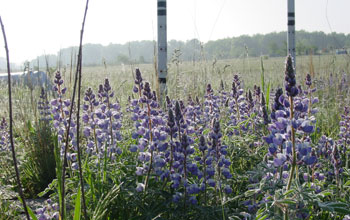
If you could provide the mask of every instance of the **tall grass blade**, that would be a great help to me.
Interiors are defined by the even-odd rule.
[[[269,105],[270,97],[270,93],[271,83],[269,82],[267,87],[266,96],[266,109],[268,113],[269,109],[270,103]]]
[[[261,68],[261,84],[262,90],[266,95],[267,98],[269,96],[267,95],[269,94],[265,93],[265,81],[264,68],[263,59],[261,56],[260,60]],[[268,102],[267,103],[268,105]]]
[[[73,220],[80,220],[81,214],[81,192],[80,188],[78,188],[78,192],[75,200],[75,207],[74,216]]]
[[[101,197],[96,208],[95,209],[93,214],[92,219],[97,220],[102,220],[106,219],[106,215],[108,210],[108,208],[115,199],[119,196],[120,188],[123,183],[119,184],[121,185],[114,185],[114,187],[106,194],[101,196]]]

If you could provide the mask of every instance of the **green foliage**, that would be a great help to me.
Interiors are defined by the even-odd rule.
[[[14,185],[16,184],[16,180],[15,171],[14,173],[12,158],[10,154],[10,151],[3,151],[1,152],[0,153],[0,182],[2,186],[9,185]]]
[[[130,128],[133,122],[129,120],[123,121],[123,141],[117,144],[124,150],[114,161],[105,155],[100,161],[97,156],[87,156],[83,149],[83,166],[87,209],[90,219],[241,219],[247,216],[248,211],[244,203],[248,199],[252,198],[256,201],[263,200],[261,192],[270,192],[275,198],[267,197],[266,206],[261,208],[252,218],[261,219],[277,219],[283,217],[283,209],[295,210],[302,201],[306,210],[310,210],[316,219],[339,219],[350,210],[348,202],[350,198],[349,183],[350,174],[348,170],[344,169],[339,196],[336,195],[337,188],[333,181],[328,181],[326,185],[321,185],[327,189],[317,194],[311,184],[302,181],[293,183],[291,190],[284,192],[282,182],[272,185],[266,180],[255,182],[250,180],[260,180],[268,172],[274,172],[266,165],[264,156],[267,151],[267,146],[258,144],[267,130],[255,131],[246,135],[239,135],[227,136],[228,132],[234,129],[225,123],[227,116],[222,117],[223,131],[223,141],[228,147],[228,155],[232,162],[230,169],[234,177],[229,183],[233,191],[231,196],[216,199],[217,193],[211,192],[207,194],[210,200],[207,204],[202,203],[203,198],[198,198],[200,204],[184,209],[182,205],[177,205],[172,202],[170,185],[151,180],[147,193],[136,192],[135,185],[143,180],[134,174],[138,165],[136,156],[129,151],[129,147],[137,143],[131,136]],[[21,166],[27,194],[34,197],[39,190],[45,190],[38,196],[48,196],[62,205],[61,190],[61,178],[54,179],[61,176],[63,164],[57,144],[57,136],[51,135],[51,125],[24,124],[25,130],[19,124],[18,133],[25,131],[18,140],[19,146],[25,153],[19,151],[22,162]],[[316,77],[315,87],[325,89],[317,94],[320,100],[316,131],[311,135],[312,142],[316,143],[321,135],[325,134],[332,137],[337,137],[340,111],[344,105],[348,104],[346,98],[349,90],[339,89],[341,76],[335,74],[331,86],[325,79],[330,79],[323,72],[332,71],[339,72],[344,66],[339,64],[340,58],[332,58],[328,66],[329,56],[320,57],[320,75]],[[201,94],[193,89],[201,90],[204,81],[204,77],[198,80],[194,87],[189,86],[192,76],[203,72],[208,82],[213,82],[214,88],[218,78],[223,79],[226,89],[230,83],[233,72],[239,71],[241,62],[234,60],[216,62],[212,75],[205,73],[212,68],[201,61],[199,66],[185,62],[179,62],[179,66],[184,73],[179,73],[178,82],[182,89],[179,93],[178,97],[185,97],[189,94]],[[279,58],[272,57],[262,63],[261,59],[251,59],[252,72],[242,73],[242,78],[246,80],[245,88],[251,88],[253,84],[261,84],[266,95],[267,107],[271,104],[269,99],[276,85],[281,85],[283,80],[278,73],[281,66]],[[68,167],[66,183],[66,206],[68,219],[75,217],[79,219],[80,201],[80,186],[77,172]],[[118,85],[118,100],[126,102],[133,81],[131,76],[127,77],[125,87],[119,83],[123,72],[116,68],[116,74],[114,84]],[[5,160],[1,151],[1,183],[11,184],[12,173],[6,174],[7,170],[13,170],[10,163]],[[96,75],[103,76],[98,69],[91,67],[87,70],[85,86],[96,87]],[[14,210],[9,210],[9,204],[3,203],[4,210],[0,210],[0,216],[18,216]],[[303,65],[304,59],[298,66],[298,80],[302,82],[304,76]],[[250,118],[238,125],[246,125],[257,116],[253,114]],[[26,94],[22,90],[22,94],[16,96],[25,101]],[[290,211],[291,219],[296,217],[296,213]],[[197,42],[193,40],[194,48],[198,46]],[[330,170],[331,165],[324,168]],[[208,134],[208,129],[203,132]],[[87,143],[82,142],[82,147]],[[228,112],[220,112],[224,115]],[[47,180],[49,174],[51,180]]]
[[[25,189],[25,192],[28,197],[35,198],[37,194],[45,189],[52,181],[56,177],[55,172],[56,165],[54,157],[54,150],[53,137],[50,126],[52,125],[47,121],[38,121],[34,127],[28,120],[26,130],[28,131],[25,152],[25,161],[22,168],[23,170],[23,185]]]
[[[203,44],[204,50],[208,59],[227,59],[240,57],[246,53],[245,44],[249,50],[250,57],[257,57],[263,54],[267,54],[272,57],[277,56],[287,56],[286,32],[274,32],[263,35],[257,34],[252,36],[244,35],[237,37],[228,38],[211,41]],[[121,63],[127,64],[132,60],[138,60],[139,63],[151,63],[153,59],[154,41],[135,41],[123,44],[109,44],[107,47],[100,44],[85,44],[83,48],[83,64],[86,66],[92,66],[101,65],[103,59],[110,65]],[[328,52],[333,48],[338,48],[349,47],[350,35],[338,34],[334,33],[328,34],[321,32],[315,32],[297,31],[296,51],[298,55],[306,55],[311,49],[316,55],[319,51]],[[185,42],[181,41],[172,40],[168,42],[168,57],[171,57],[171,53],[176,49],[180,49],[183,53],[182,59],[186,61],[200,60],[202,46],[198,39],[193,39]],[[56,66],[59,55],[63,66],[71,63],[72,50],[77,54],[78,47],[62,48],[58,56],[52,55],[47,56],[50,66]],[[44,54],[38,58],[40,63],[46,63]],[[38,61],[36,59],[31,61],[32,65],[36,65]],[[129,48],[131,52],[129,55]]]
[[[81,189],[79,186],[77,195],[75,201],[74,217],[73,220],[80,220],[81,216]]]
[[[115,201],[119,195],[120,191],[120,186],[114,185],[112,189],[110,189],[108,193],[104,195],[102,195],[92,215],[92,219],[101,220],[106,219],[107,214],[111,212],[116,207],[112,207],[112,205]],[[119,209],[121,208],[120,206]]]
[[[22,207],[18,205],[17,206],[13,204],[13,203],[8,200],[4,200],[0,194],[0,220],[11,220],[19,217],[20,213],[18,210],[21,210]]]

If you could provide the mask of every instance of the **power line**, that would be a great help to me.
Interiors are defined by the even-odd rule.
[[[221,7],[214,23],[213,27],[211,31],[211,33],[208,40],[209,42],[211,38],[214,30],[216,26],[218,20],[222,12],[224,6],[226,2],[226,0],[224,0],[224,1]]]
[[[197,38],[200,42],[200,37],[199,32],[197,27],[196,18],[197,5],[196,2],[197,4],[196,0],[194,0],[194,13],[189,12],[189,13],[191,16],[193,22],[194,28],[194,30],[195,34],[194,32],[195,37],[194,35],[195,39],[197,36]]]
[[[328,14],[328,4],[329,0],[327,0],[326,5],[326,7],[325,14],[328,25],[329,28],[331,32],[331,36],[333,37],[333,41],[334,40],[337,47],[340,48],[342,47],[338,40],[336,38],[333,33],[333,30],[329,21]],[[346,54],[349,59],[350,59],[350,55],[348,54]]]

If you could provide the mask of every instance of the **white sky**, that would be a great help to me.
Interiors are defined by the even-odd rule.
[[[167,14],[168,24],[168,39],[185,40],[196,38],[203,42],[246,34],[251,35],[258,33],[264,33],[284,31],[287,27],[287,0],[167,0],[168,10]],[[59,49],[79,44],[79,38],[83,13],[85,6],[85,0],[0,0],[0,15],[5,26],[10,53],[11,62],[20,62],[33,59],[42,54],[56,54]],[[83,43],[100,43],[104,45],[111,43],[123,43],[136,40],[151,40],[156,39],[156,27],[157,22],[156,11],[157,0],[90,0],[86,23]],[[296,0],[296,30],[332,32],[326,21],[326,8],[332,31],[350,34],[350,0],[321,0]],[[3,48],[2,34],[0,40],[0,57],[6,57]]]

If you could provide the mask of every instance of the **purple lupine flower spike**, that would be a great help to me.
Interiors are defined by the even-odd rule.
[[[285,87],[288,96],[295,97],[297,94],[298,96],[298,90],[296,86],[295,69],[294,71],[293,65],[293,61],[291,56],[289,55],[287,58],[286,63],[285,80]]]

